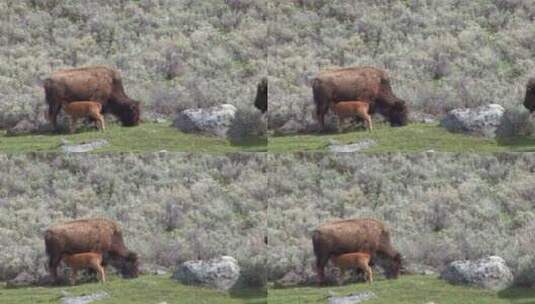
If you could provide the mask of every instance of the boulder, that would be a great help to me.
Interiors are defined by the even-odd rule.
[[[14,136],[34,133],[40,130],[40,127],[38,123],[31,121],[27,119],[22,119],[12,127],[7,129],[7,135],[10,136]]]
[[[7,281],[6,286],[6,287],[11,288],[25,287],[30,286],[35,284],[38,280],[35,276],[27,272],[20,272],[14,279]]]
[[[496,137],[496,131],[500,126],[505,110],[501,105],[495,104],[490,104],[474,108],[461,108],[452,110],[441,120],[440,125],[445,128],[450,132],[465,133],[476,135],[480,135],[493,138]]]
[[[285,274],[282,278],[274,282],[274,287],[279,288],[283,288],[299,286],[310,285],[317,283],[316,274],[311,271],[304,271],[300,272],[292,270]]]
[[[226,137],[228,129],[230,128],[236,114],[237,110],[233,105],[227,104],[219,105],[202,109],[191,109],[185,110],[177,114],[173,122],[173,126],[186,133],[203,133],[210,134],[222,137]]]
[[[189,285],[201,285],[226,291],[232,288],[238,280],[240,276],[240,268],[237,262],[233,257],[227,256],[223,256],[206,261],[187,261],[178,266],[172,277],[182,283]]]
[[[513,274],[506,264],[503,258],[496,256],[490,256],[475,261],[463,260],[451,262],[441,274],[441,278],[453,284],[465,284],[472,285],[487,289],[499,291],[507,288],[511,286],[513,282]]]
[[[330,296],[328,299],[328,304],[354,304],[361,303],[363,302],[377,297],[376,294],[370,291],[366,291],[364,292],[352,293],[352,294],[345,296]]]

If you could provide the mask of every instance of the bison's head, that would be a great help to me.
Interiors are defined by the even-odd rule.
[[[125,278],[136,278],[139,274],[139,262],[137,254],[133,252],[129,252],[125,257],[115,257],[112,261],[112,265],[120,271],[121,275]]]
[[[387,115],[391,125],[395,127],[407,125],[408,121],[408,109],[406,104],[405,101],[401,100],[397,100],[388,110],[388,111]]]
[[[388,264],[386,268],[386,271],[385,276],[389,279],[397,279],[400,273],[402,263],[402,259],[401,254],[397,253],[390,259],[389,258]]]
[[[535,111],[535,78],[530,78],[527,84],[525,97],[523,105],[527,108],[530,112],[531,113]]]
[[[130,101],[130,102],[122,104],[120,113],[116,113],[119,115],[121,121],[124,126],[135,126],[139,124],[140,118],[140,102],[138,101]]]

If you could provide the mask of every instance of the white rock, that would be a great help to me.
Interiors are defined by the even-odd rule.
[[[337,153],[344,153],[357,152],[371,147],[376,145],[377,144],[375,140],[370,139],[366,139],[364,140],[356,143],[344,145],[343,144],[339,145],[335,144],[336,145],[329,145],[328,148],[329,151]]]
[[[341,296],[339,297],[333,296],[329,297],[328,302],[328,304],[355,304],[363,302],[377,297],[374,292],[368,291],[364,291],[366,292],[353,293],[349,295],[345,296]]]
[[[497,290],[497,291],[505,289],[509,287],[513,284],[513,274],[506,264],[503,258],[496,256],[490,256],[474,261],[467,261],[469,260],[451,262],[441,274],[441,277],[447,281],[454,284],[465,284],[472,285],[487,289]]]
[[[474,108],[462,108],[451,110],[440,122],[441,126],[452,132],[458,132],[467,133],[475,135],[481,135],[487,137],[496,137],[496,130],[500,127],[505,110],[501,105],[495,104],[490,104]]]
[[[191,133],[206,133],[222,137],[226,137],[228,129],[229,129],[235,117],[237,110],[233,105],[226,104],[216,106],[202,109],[189,109],[178,113],[173,122],[173,126],[184,132]]]
[[[109,145],[108,141],[104,139],[100,139],[95,141],[87,143],[79,144],[64,144],[60,147],[64,153],[80,153],[89,152],[102,147]]]
[[[80,296],[76,297],[69,297],[71,296],[61,298],[61,304],[85,304],[105,299],[109,297],[109,294],[104,291],[100,291],[89,295]]]
[[[178,266],[173,275],[173,278],[184,284],[195,285],[201,285],[222,290],[229,290],[235,285],[239,278],[240,274],[240,268],[237,262],[233,257],[227,256],[223,256],[206,261],[187,261]]]

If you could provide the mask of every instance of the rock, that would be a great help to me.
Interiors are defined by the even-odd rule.
[[[108,146],[109,144],[108,140],[102,139],[101,139],[87,143],[79,144],[62,144],[61,146],[61,150],[65,153],[80,153],[89,152],[101,147]]]
[[[11,288],[25,287],[30,286],[35,284],[38,280],[35,276],[27,272],[20,272],[14,279],[7,281],[6,286],[6,287]]]
[[[147,264],[142,264],[141,268],[141,272],[144,273],[155,275],[166,275],[168,274],[168,270],[165,268],[161,267],[157,265]]]
[[[336,145],[338,144],[332,145],[332,144],[328,146],[328,150],[332,152],[339,153],[355,152],[363,150],[371,147],[377,145],[376,141],[375,141],[371,139],[366,139],[364,140],[356,143],[344,145]]]
[[[354,304],[363,302],[377,297],[374,292],[368,291],[363,292],[353,293],[352,294],[345,296],[330,296],[328,299],[328,303],[331,304]]]
[[[301,123],[296,120],[292,118],[286,122],[285,122],[283,126],[275,130],[275,134],[280,135],[284,135],[295,134],[303,132],[304,128]]]
[[[433,275],[437,274],[437,270],[431,267],[426,265],[418,264],[410,263],[412,264],[404,265],[401,272],[404,274],[409,274],[416,275],[414,274],[423,275]]]
[[[168,123],[168,120],[163,118],[157,118],[153,121],[156,123],[160,124],[164,124]]]
[[[506,264],[503,258],[496,256],[490,256],[474,261],[462,260],[451,262],[441,274],[441,278],[453,284],[467,284],[477,286],[482,288],[495,290],[497,291],[505,289],[511,286],[513,282],[513,274]]]
[[[413,123],[417,123],[434,124],[438,122],[436,117],[433,115],[421,112],[414,111],[409,113],[409,121]]]
[[[189,109],[178,113],[173,122],[173,126],[186,133],[206,133],[222,137],[226,137],[228,129],[229,129],[235,117],[237,110],[233,105],[226,104],[216,106],[202,109]]]
[[[223,256],[206,261],[188,261],[181,264],[173,274],[173,278],[184,284],[193,285],[201,285],[226,291],[232,288],[238,280],[240,276],[240,269],[235,258],[228,256]]]
[[[274,282],[274,287],[278,288],[282,288],[300,286],[313,284],[317,281],[315,273],[304,271],[305,272],[291,271],[287,272],[282,278]]]
[[[16,125],[12,127],[7,129],[7,133],[5,133],[9,136],[15,136],[25,134],[29,134],[37,132],[39,129],[39,125],[36,123],[27,119],[23,119],[17,123],[16,124]]]
[[[89,295],[70,297],[72,296],[65,296],[61,298],[61,304],[85,304],[105,299],[109,297],[108,293],[104,291],[100,291]]]
[[[458,132],[467,133],[475,135],[480,135],[493,138],[496,137],[496,131],[500,126],[505,110],[501,105],[495,104],[490,104],[474,108],[461,108],[452,110],[441,120],[440,125],[451,132]]]

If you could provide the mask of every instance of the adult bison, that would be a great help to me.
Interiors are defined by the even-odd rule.
[[[254,105],[258,109],[263,113],[267,112],[268,106],[268,83],[267,78],[264,77],[258,85],[257,88],[257,92]]]
[[[324,116],[328,112],[330,104],[342,101],[361,100],[370,103],[370,112],[378,112],[387,118],[392,126],[402,126],[407,124],[408,118],[408,111],[406,103],[393,94],[389,79],[385,71],[371,67],[351,67],[339,69],[321,71],[312,81],[313,93],[317,116],[321,129],[324,129]]]
[[[526,88],[526,92],[524,102],[523,104],[530,112],[531,113],[535,111],[535,78],[530,78],[528,81]]]
[[[392,246],[389,232],[383,223],[372,219],[351,219],[330,222],[319,226],[313,233],[312,239],[314,252],[316,259],[316,269],[320,283],[324,281],[324,269],[330,257],[342,254],[354,252],[362,252],[370,254],[374,260],[377,256],[383,264],[388,278],[397,278],[399,274],[401,266],[401,256]]]
[[[109,263],[120,271],[124,278],[132,278],[138,276],[138,266],[139,266],[137,254],[128,250],[124,244],[121,230],[118,224],[112,220],[101,218],[96,218],[92,219],[85,219],[72,221],[51,226],[45,231],[45,243],[46,253],[49,259],[49,272],[55,281],[57,277],[57,268],[61,260],[62,255],[89,252],[94,252],[101,253],[105,258],[105,262]]]
[[[102,113],[110,112],[120,120],[124,126],[133,126],[139,124],[140,114],[140,103],[131,99],[125,94],[120,74],[117,70],[104,66],[90,66],[81,68],[59,70],[55,72],[48,78],[44,82],[45,95],[48,106],[48,116],[54,128],[57,128],[57,116],[63,104],[79,101],[84,101],[88,100],[98,102],[102,104]]]

